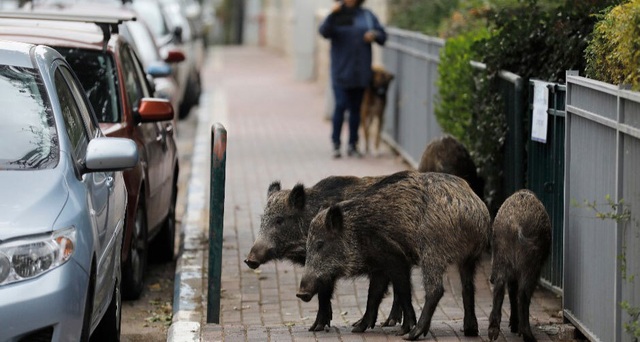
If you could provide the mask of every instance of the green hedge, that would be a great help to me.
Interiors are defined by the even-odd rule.
[[[614,7],[600,18],[593,31],[593,37],[586,50],[586,58],[587,62],[586,73],[587,77],[613,84],[622,84],[629,85],[634,91],[640,91],[640,1],[636,0]]]
[[[461,140],[469,150],[486,182],[485,197],[493,213],[505,198],[501,188],[503,144],[506,138],[506,119],[497,87],[496,79],[499,71],[504,70],[510,71],[522,77],[527,85],[530,78],[563,83],[566,69],[584,72],[586,64],[584,53],[594,26],[598,19],[596,14],[620,0],[567,0],[558,5],[530,0],[482,11],[476,10],[476,17],[468,21],[467,26],[456,30],[464,33],[447,39],[445,46],[441,51],[438,82],[439,96],[436,108],[436,117],[443,130]],[[487,65],[486,73],[472,72],[468,62],[473,59]],[[448,27],[452,27],[451,22],[461,21],[456,17],[457,9]],[[525,133],[529,125],[525,122]]]

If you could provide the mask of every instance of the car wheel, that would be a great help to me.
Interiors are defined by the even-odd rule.
[[[162,226],[161,230],[155,239],[153,248],[154,256],[154,260],[161,262],[168,262],[173,261],[174,256],[175,242],[176,220],[177,185],[174,183],[172,193],[171,201],[168,214]]]
[[[102,319],[91,338],[91,342],[103,342],[120,341],[121,327],[121,306],[122,300],[120,288],[120,284],[116,283],[114,287],[114,292],[110,303]]]
[[[148,235],[147,226],[146,213],[143,199],[141,199],[136,210],[135,223],[132,232],[131,242],[129,248],[129,256],[127,260],[123,265],[122,276],[123,281],[122,286],[122,295],[124,299],[133,300],[138,299],[143,290],[144,284],[144,276],[146,271],[148,248],[147,233]]]

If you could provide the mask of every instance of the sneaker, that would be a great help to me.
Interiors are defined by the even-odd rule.
[[[340,147],[338,146],[334,146],[333,151],[333,158],[340,158],[341,156]]]
[[[353,156],[354,157],[362,158],[363,156],[358,150],[356,146],[352,145],[350,145],[347,151],[347,155],[351,157]]]

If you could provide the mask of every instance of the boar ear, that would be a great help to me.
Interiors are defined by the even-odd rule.
[[[305,206],[306,196],[303,184],[299,183],[292,188],[292,189],[289,195],[289,204],[293,207],[299,210],[303,210]]]
[[[328,231],[335,233],[339,233],[342,232],[343,226],[343,216],[342,209],[336,205],[332,205],[327,211],[325,223]]]
[[[281,186],[280,181],[274,181],[269,185],[268,190],[267,197],[268,197],[273,193],[281,190]]]

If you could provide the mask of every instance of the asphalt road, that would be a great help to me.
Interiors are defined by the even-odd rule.
[[[166,341],[168,329],[172,319],[172,306],[174,291],[175,261],[168,263],[158,263],[150,261],[145,280],[145,287],[140,298],[133,301],[123,301],[122,308],[122,325],[121,342],[151,342]],[[190,167],[193,148],[193,143],[197,122],[197,108],[194,108],[187,118],[178,122],[177,139],[180,168],[178,198],[176,211],[178,228],[180,226],[186,206],[186,194],[187,184],[191,169]],[[178,240],[175,248],[179,246]]]

